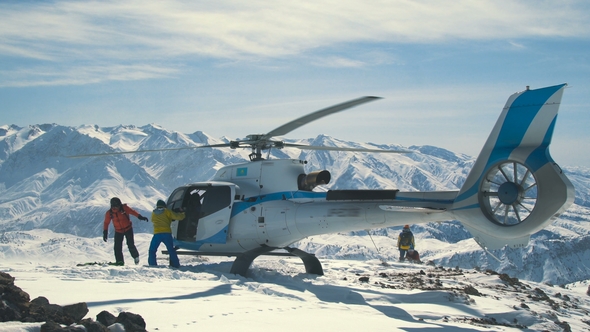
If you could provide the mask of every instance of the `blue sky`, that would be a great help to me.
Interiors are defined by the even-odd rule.
[[[291,132],[288,138],[306,138],[324,134],[350,141],[412,145],[433,145],[473,156],[477,155],[510,93],[568,82],[550,152],[561,165],[590,167],[590,24],[590,5],[585,1],[387,1],[253,1],[39,1],[0,1],[0,125],[15,124],[19,126],[47,123],[75,126],[94,123],[100,126],[160,124],[167,129],[188,133],[202,131],[215,137],[241,138],[254,133],[264,133],[307,113],[361,96],[374,95],[385,98],[322,119]]]

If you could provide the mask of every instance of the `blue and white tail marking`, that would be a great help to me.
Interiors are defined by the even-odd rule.
[[[530,234],[539,230],[553,220],[574,201],[574,188],[550,156],[549,149],[560,103],[566,84],[553,86],[534,90],[528,90],[510,96],[499,118],[458,195],[453,204],[454,212],[482,246],[492,249],[506,245],[506,240],[499,241],[498,237],[509,238],[508,244],[514,247],[527,245]]]

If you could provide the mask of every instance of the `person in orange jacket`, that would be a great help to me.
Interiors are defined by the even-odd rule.
[[[129,215],[135,216],[140,220],[148,221],[148,218],[144,217],[126,204],[122,204],[121,200],[117,197],[113,197],[110,202],[111,207],[105,214],[103,232],[103,240],[107,243],[108,233],[108,228],[111,220],[115,229],[114,242],[115,265],[124,265],[124,260],[122,250],[123,237],[125,238],[130,253],[134,260],[135,264],[139,264],[139,254],[134,242],[134,237],[132,224]]]

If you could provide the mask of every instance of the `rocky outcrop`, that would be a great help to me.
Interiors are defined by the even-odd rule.
[[[83,302],[64,306],[50,303],[48,299],[44,297],[40,297],[30,300],[30,295],[14,284],[15,278],[5,272],[0,272],[0,322],[16,321],[27,322],[45,322],[41,327],[41,332],[68,331],[109,332],[108,326],[118,323],[124,327],[126,332],[135,332],[146,331],[146,324],[141,316],[133,313],[125,312],[121,312],[117,317],[105,311],[98,314],[95,321],[89,318],[83,319],[89,311],[86,303]]]

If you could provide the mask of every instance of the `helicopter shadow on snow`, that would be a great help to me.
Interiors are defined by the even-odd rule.
[[[180,268],[194,273],[204,272],[213,273],[220,276],[224,276],[238,285],[244,283],[257,283],[273,288],[277,286],[301,293],[308,292],[313,294],[319,301],[327,303],[342,304],[353,306],[367,306],[379,312],[388,317],[415,323],[425,323],[424,319],[443,319],[439,316],[425,317],[416,318],[395,304],[413,303],[423,305],[440,305],[454,308],[455,310],[464,312],[468,316],[478,317],[480,313],[463,303],[454,302],[450,299],[448,292],[436,290],[422,292],[414,294],[394,294],[380,290],[379,286],[369,288],[366,282],[361,287],[323,284],[314,284],[313,280],[320,280],[325,277],[306,273],[292,273],[293,265],[284,269],[280,267],[283,260],[279,260],[272,264],[254,264],[251,268],[247,277],[237,275],[229,273],[233,261],[217,262],[202,262],[195,265],[186,265]],[[460,328],[456,326],[450,326],[429,322],[438,331],[479,331],[471,328]],[[370,303],[372,297],[382,302],[388,302],[392,305]],[[327,271],[328,273],[348,274],[344,270]],[[270,295],[276,295],[281,291],[275,290],[266,293]],[[302,297],[291,295],[287,297],[303,299]],[[283,293],[279,296],[288,296]],[[424,331],[424,326],[419,329]]]
[[[478,312],[463,304],[450,302],[448,297],[448,293],[443,291],[431,291],[414,294],[394,294],[383,292],[378,289],[363,288],[351,286],[325,285],[315,285],[308,281],[302,281],[305,285],[305,290],[315,295],[319,301],[330,303],[340,303],[352,306],[367,306],[377,311],[390,318],[402,320],[415,323],[419,322],[424,323],[423,318],[440,319],[441,316],[416,318],[395,304],[411,303],[451,306],[458,310],[464,311],[465,315],[470,315],[475,317],[480,316]],[[455,326],[451,327],[430,322],[437,331],[477,331],[474,329],[461,329]],[[366,299],[369,297],[378,298],[380,302],[387,301],[392,305],[370,303],[371,299]],[[309,279],[310,274],[301,274],[294,279],[304,278]]]
[[[117,304],[118,305],[131,303],[144,302],[160,301],[171,300],[188,300],[192,299],[208,297],[220,295],[227,294],[231,293],[231,285],[227,284],[223,284],[204,291],[181,295],[161,297],[139,298],[131,298],[101,301],[85,302],[89,307],[96,306],[113,305]]]

